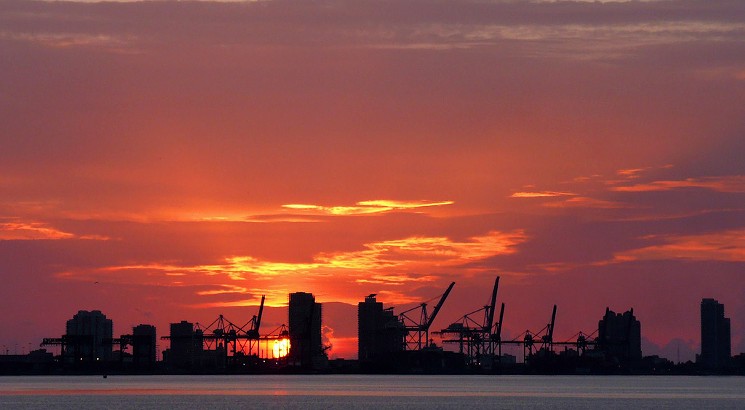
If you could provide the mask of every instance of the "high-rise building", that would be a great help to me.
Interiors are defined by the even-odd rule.
[[[302,292],[298,292],[289,294],[289,324],[288,328],[290,343],[289,359],[292,364],[305,368],[320,368],[325,367],[327,359],[324,350],[321,331],[322,325],[322,307],[320,303],[316,303],[313,294]]]
[[[134,327],[132,335],[133,351],[133,364],[140,366],[151,366],[155,364],[157,356],[156,349],[156,342],[157,340],[155,327],[151,325],[141,324]]]
[[[167,362],[172,366],[179,368],[189,368],[200,365],[201,356],[203,348],[203,333],[199,330],[195,331],[193,323],[182,321],[180,323],[170,323],[170,348],[168,352]]]
[[[599,346],[605,353],[609,359],[615,359],[621,361],[631,361],[642,359],[641,343],[641,327],[640,323],[633,314],[633,309],[622,314],[613,312],[607,307],[606,312],[603,318],[599,321],[598,328],[598,342]]]
[[[697,362],[705,367],[714,369],[724,367],[729,363],[731,355],[731,340],[730,319],[724,316],[724,305],[719,303],[716,299],[706,298],[701,300],[701,354],[697,356]]]
[[[109,361],[112,357],[112,347],[113,323],[111,319],[107,319],[105,315],[99,310],[87,311],[81,310],[66,322],[66,333],[65,337],[68,341],[68,348],[66,355],[74,357],[76,361],[80,360],[101,361]]]
[[[405,332],[402,325],[391,309],[384,309],[383,303],[376,301],[376,294],[371,294],[358,304],[358,358],[361,364],[366,363],[380,363],[391,358],[393,353],[403,351]]]

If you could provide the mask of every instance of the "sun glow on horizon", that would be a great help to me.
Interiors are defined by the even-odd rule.
[[[278,339],[273,341],[272,348],[272,358],[282,358],[287,356],[291,347],[290,344],[290,340],[287,338]]]

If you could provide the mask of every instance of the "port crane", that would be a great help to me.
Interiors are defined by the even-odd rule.
[[[577,351],[580,356],[584,355],[587,348],[591,346],[597,346],[598,342],[596,338],[592,338],[599,332],[596,330],[589,334],[582,331],[576,333],[565,341],[559,342],[554,342],[553,345],[568,346],[575,347]]]
[[[481,308],[466,314],[443,330],[436,332],[446,337],[442,343],[453,343],[458,344],[459,352],[465,355],[467,364],[473,366],[484,366],[489,367],[495,352],[495,346],[500,347],[499,352],[501,356],[501,346],[499,342],[501,337],[501,328],[504,312],[504,304],[501,305],[499,320],[496,325],[496,330],[494,321],[496,302],[500,279],[498,275],[495,280],[489,303]],[[481,320],[476,319],[478,314],[484,314]]]
[[[43,338],[40,346],[60,346],[61,350],[60,356],[68,354],[73,357],[75,363],[86,360],[94,362],[96,358],[96,348],[97,346],[92,335],[64,335],[58,338]]]
[[[536,353],[535,347],[536,343],[540,344],[540,350],[552,351],[554,343],[553,338],[553,334],[557,309],[557,305],[554,305],[550,322],[538,332],[534,332],[527,330],[511,340],[499,341],[500,344],[509,344],[522,345],[524,352],[524,360],[527,361]]]
[[[432,311],[431,315],[428,314],[427,307],[427,301],[420,304],[399,314],[399,320],[403,325],[405,331],[404,342],[403,340],[405,350],[422,350],[423,347],[427,347],[430,343],[429,334],[429,330],[437,315],[445,301],[455,284],[455,281],[451,283],[442,295]],[[420,311],[418,320],[414,320],[410,315],[416,310]],[[436,297],[430,300],[436,299]]]
[[[260,338],[259,333],[265,298],[262,294],[258,314],[253,316],[245,325],[239,326],[226,318],[221,314],[212,322],[208,326],[203,326],[198,323],[195,324],[195,337],[200,340],[206,350],[220,350],[224,352],[225,365],[227,366],[231,357],[235,365],[239,356],[258,356]],[[162,339],[172,339],[172,336],[163,336]],[[193,336],[184,336],[190,338]]]

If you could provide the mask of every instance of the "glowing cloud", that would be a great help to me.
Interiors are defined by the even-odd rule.
[[[516,252],[516,245],[525,241],[526,237],[522,230],[505,233],[493,231],[483,236],[473,237],[468,241],[460,242],[444,237],[413,237],[397,240],[392,240],[377,242],[365,245],[365,250],[360,251],[321,255],[318,259],[330,266],[353,268],[367,270],[389,268],[412,268],[417,265],[430,266],[453,266],[501,254],[511,254]]]
[[[537,192],[516,192],[509,196],[512,198],[539,198],[554,197],[571,196],[575,196],[576,194],[568,192],[546,191],[539,191]]]
[[[435,276],[423,276],[415,277],[407,275],[372,275],[368,278],[364,278],[358,279],[354,282],[361,283],[383,284],[388,285],[399,285],[403,284],[407,282],[418,281],[418,282],[425,281],[433,281],[437,279]]]
[[[745,229],[736,229],[699,235],[673,236],[665,238],[666,243],[632,250],[616,254],[613,262],[617,263],[641,260],[658,260],[673,259],[696,260],[711,260],[733,262],[745,262]]]
[[[407,201],[385,200],[370,200],[358,202],[353,206],[326,206],[307,204],[288,204],[282,205],[283,208],[309,212],[321,215],[335,215],[337,216],[374,214],[394,211],[409,210],[441,206],[454,204],[454,201]]]
[[[580,196],[570,198],[563,201],[546,203],[542,206],[560,208],[585,208],[608,209],[617,209],[626,207],[625,205],[618,202],[604,200]]]
[[[413,209],[449,205],[455,204],[453,201],[441,201],[437,202],[433,201],[406,201],[384,200],[371,200],[369,201],[364,201],[358,202],[358,205],[365,206],[388,208],[393,210],[400,209]]]
[[[662,166],[654,166],[637,168],[621,169],[616,171],[616,174],[627,179],[636,179],[640,177],[644,173],[652,170],[659,169],[668,169],[674,167],[670,163]]]
[[[232,285],[220,285],[221,288],[217,289],[198,291],[196,295],[205,296],[213,295],[232,294],[245,294],[249,293],[249,289],[243,287]]]
[[[364,250],[349,252],[327,253],[318,254],[311,263],[297,263],[262,261],[252,257],[232,257],[227,259],[225,265],[211,265],[186,268],[191,271],[212,274],[221,273],[233,280],[271,280],[302,277],[306,278],[321,277],[347,278],[352,281],[374,283],[398,284],[410,281],[432,281],[435,277],[419,274],[402,274],[401,271],[418,271],[435,266],[455,266],[501,254],[510,254],[516,252],[515,246],[527,239],[521,230],[509,233],[491,232],[484,236],[474,237],[469,241],[459,242],[443,237],[415,237],[364,244]]]
[[[647,170],[649,168],[637,168],[635,169],[626,169],[618,170],[617,173],[620,176],[630,179],[634,179],[639,177],[641,173]]]
[[[267,294],[267,306],[285,306],[288,286],[295,286],[301,283],[309,289],[322,288],[335,299],[343,302],[350,298],[343,288],[350,284],[373,284],[380,287],[399,286],[405,283],[437,281],[438,277],[430,273],[433,268],[447,268],[457,271],[461,265],[495,256],[515,253],[517,245],[527,240],[523,230],[508,232],[493,231],[461,242],[444,237],[413,237],[369,243],[364,245],[361,251],[323,253],[316,255],[310,263],[266,261],[249,256],[235,256],[226,258],[223,264],[188,266],[155,263],[151,264],[107,267],[92,271],[59,273],[57,277],[65,279],[106,280],[122,283],[149,283],[155,285],[200,286],[194,294],[204,297],[237,294]],[[256,300],[229,300],[217,302],[199,303],[201,307],[236,306],[256,305]],[[248,286],[233,284],[251,280],[252,286],[250,292]],[[116,278],[110,275],[120,273]]]
[[[36,222],[6,222],[0,224],[0,240],[53,240],[76,239],[101,240],[108,240],[107,237],[95,235],[78,235],[60,230],[52,227],[44,223]]]
[[[734,193],[745,193],[745,176],[741,175],[735,175],[731,176],[712,177],[698,178],[688,178],[684,180],[671,180],[655,181],[650,183],[615,187],[610,189],[618,192],[642,192],[667,191],[676,189],[695,188],[707,189],[719,192]]]
[[[42,239],[53,240],[74,238],[75,235],[52,228],[42,223],[30,223],[13,222],[9,223],[4,223],[0,224],[0,240],[33,240]]]

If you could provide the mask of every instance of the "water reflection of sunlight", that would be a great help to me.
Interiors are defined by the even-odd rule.
[[[279,358],[287,356],[289,352],[290,346],[290,340],[286,338],[274,340],[273,344],[272,349],[273,358]]]

